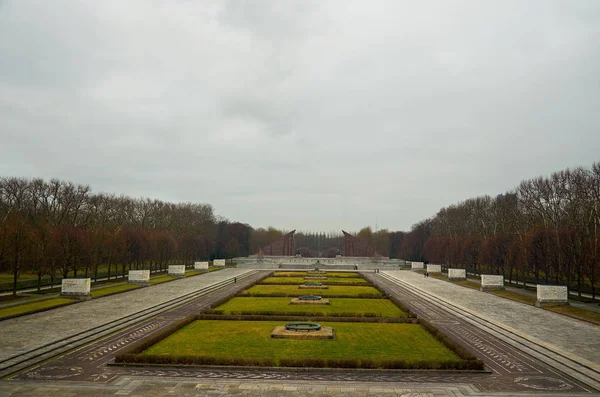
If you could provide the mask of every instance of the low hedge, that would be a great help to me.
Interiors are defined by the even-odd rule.
[[[381,313],[366,312],[362,313],[358,312],[343,312],[335,313],[313,312],[306,312],[306,315],[310,316],[319,317],[381,317]],[[239,315],[243,316],[248,315],[271,316],[275,315],[286,316],[296,316],[302,313],[297,312],[272,311],[260,310],[253,310],[249,311],[241,310],[231,311],[230,315]],[[225,311],[223,310],[210,310],[203,313],[210,314],[223,315]]]
[[[329,279],[325,280],[315,279],[308,279],[304,282],[320,282],[326,285],[347,286],[373,286],[373,283],[368,280],[366,283],[362,282],[347,282]],[[289,282],[281,281],[283,282],[276,282],[270,281],[268,282],[261,282],[260,285],[300,285],[303,283]],[[280,277],[283,279],[286,277]]]
[[[283,321],[287,322],[296,321],[315,321],[338,322],[357,322],[380,323],[408,323],[417,324],[418,320],[415,318],[409,318],[401,317],[395,318],[373,317],[337,317],[315,318],[318,316],[307,315],[303,316],[296,313],[293,315],[259,315],[255,314],[249,315],[229,315],[214,313],[210,312],[221,312],[220,309],[197,315],[197,320],[221,320],[244,321]]]
[[[309,367],[324,368],[349,368],[372,369],[412,369],[435,370],[482,370],[485,368],[477,362],[464,360],[460,361],[450,361],[400,360],[385,360],[377,361],[365,359],[338,359],[330,358],[326,359],[322,358],[283,358],[279,360],[279,367],[300,367],[305,368]]]
[[[463,360],[470,361],[475,361],[480,362],[483,369],[483,362],[467,350],[462,346],[448,337],[427,321],[422,319],[418,319],[418,323],[423,327],[439,341],[452,351],[459,357]]]
[[[298,297],[299,293],[298,292],[292,293],[277,292],[271,293],[249,293],[248,291],[244,291],[237,294],[236,296],[241,297]],[[351,295],[323,295],[324,298],[348,298],[371,299],[382,299],[386,298],[386,295],[382,296],[377,294],[361,293],[363,294]]]
[[[248,366],[273,367],[277,365],[274,360],[269,358],[252,358],[230,357],[201,356],[193,355],[168,355],[170,356],[157,355],[121,354],[115,358],[115,363],[128,363],[151,364],[189,365],[215,365],[238,366]]]

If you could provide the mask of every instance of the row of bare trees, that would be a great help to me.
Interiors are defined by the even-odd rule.
[[[16,293],[18,277],[24,272],[37,274],[38,288],[44,276],[48,276],[53,282],[56,277],[83,274],[97,276],[100,268],[110,277],[112,271],[118,266],[123,274],[126,267],[161,269],[168,263],[192,263],[197,260],[248,255],[251,229],[248,225],[230,222],[214,215],[212,207],[206,204],[180,203],[170,203],[157,200],[132,198],[92,192],[90,187],[57,180],[45,181],[41,179],[0,178],[0,272],[13,274],[13,293]]]
[[[600,272],[600,163],[595,163],[589,168],[566,169],[548,176],[523,181],[511,191],[496,197],[484,196],[467,200],[440,210],[434,217],[414,225],[411,231],[405,235],[400,251],[400,256],[407,259],[431,261],[454,267],[464,267],[478,273],[484,271],[504,275],[510,280],[564,284],[577,291],[596,294]]]

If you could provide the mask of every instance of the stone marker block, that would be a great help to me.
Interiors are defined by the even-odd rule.
[[[81,279],[62,279],[61,288],[61,296],[83,300],[87,300],[92,299],[90,294],[91,284],[91,278],[83,278]]]
[[[452,269],[448,269],[448,276],[449,280],[466,280],[466,270],[464,269],[454,269],[450,268]]]
[[[568,305],[568,288],[564,286],[537,285],[537,297],[536,306],[540,307],[546,304],[557,305]]]
[[[495,290],[504,290],[504,277],[501,275],[481,275],[481,284],[480,291]]]
[[[411,265],[411,270],[423,270],[424,268],[424,263],[422,262],[412,262]]]
[[[225,261],[225,259],[217,259],[213,260],[213,266],[218,267],[224,267],[226,266]]]
[[[168,275],[171,276],[181,277],[185,277],[185,265],[169,265],[168,270]]]
[[[149,286],[150,284],[150,270],[129,270],[128,277],[128,283],[135,284],[137,284],[145,286]]]
[[[429,264],[427,266],[427,273],[441,273],[441,265]]]
[[[194,265],[194,269],[197,270],[208,270],[209,266],[209,262],[205,261],[206,262],[195,262]]]

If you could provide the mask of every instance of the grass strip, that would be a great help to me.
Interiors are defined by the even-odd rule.
[[[14,306],[6,308],[0,309],[0,319],[5,319],[47,310],[77,302],[76,300],[65,298],[55,298],[51,299]]]
[[[118,285],[96,289],[91,291],[90,294],[93,298],[97,298],[127,291],[139,288],[141,287],[139,285],[131,284],[121,284],[123,285]]]
[[[152,278],[150,280],[150,284],[153,285],[162,283],[178,279],[178,277],[170,276],[160,276],[162,277]]]
[[[587,310],[571,306],[548,306],[543,309],[562,314],[574,318],[585,321],[595,324],[600,325],[600,313],[594,312]]]

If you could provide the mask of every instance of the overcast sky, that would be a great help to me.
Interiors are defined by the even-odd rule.
[[[305,230],[357,230],[366,224],[401,231],[452,203],[483,194],[495,195],[515,187],[521,180],[600,160],[600,1],[506,1],[347,1],[255,1],[121,1],[0,0],[0,175],[61,179],[90,185],[94,191],[211,204],[219,215],[253,225]]]

